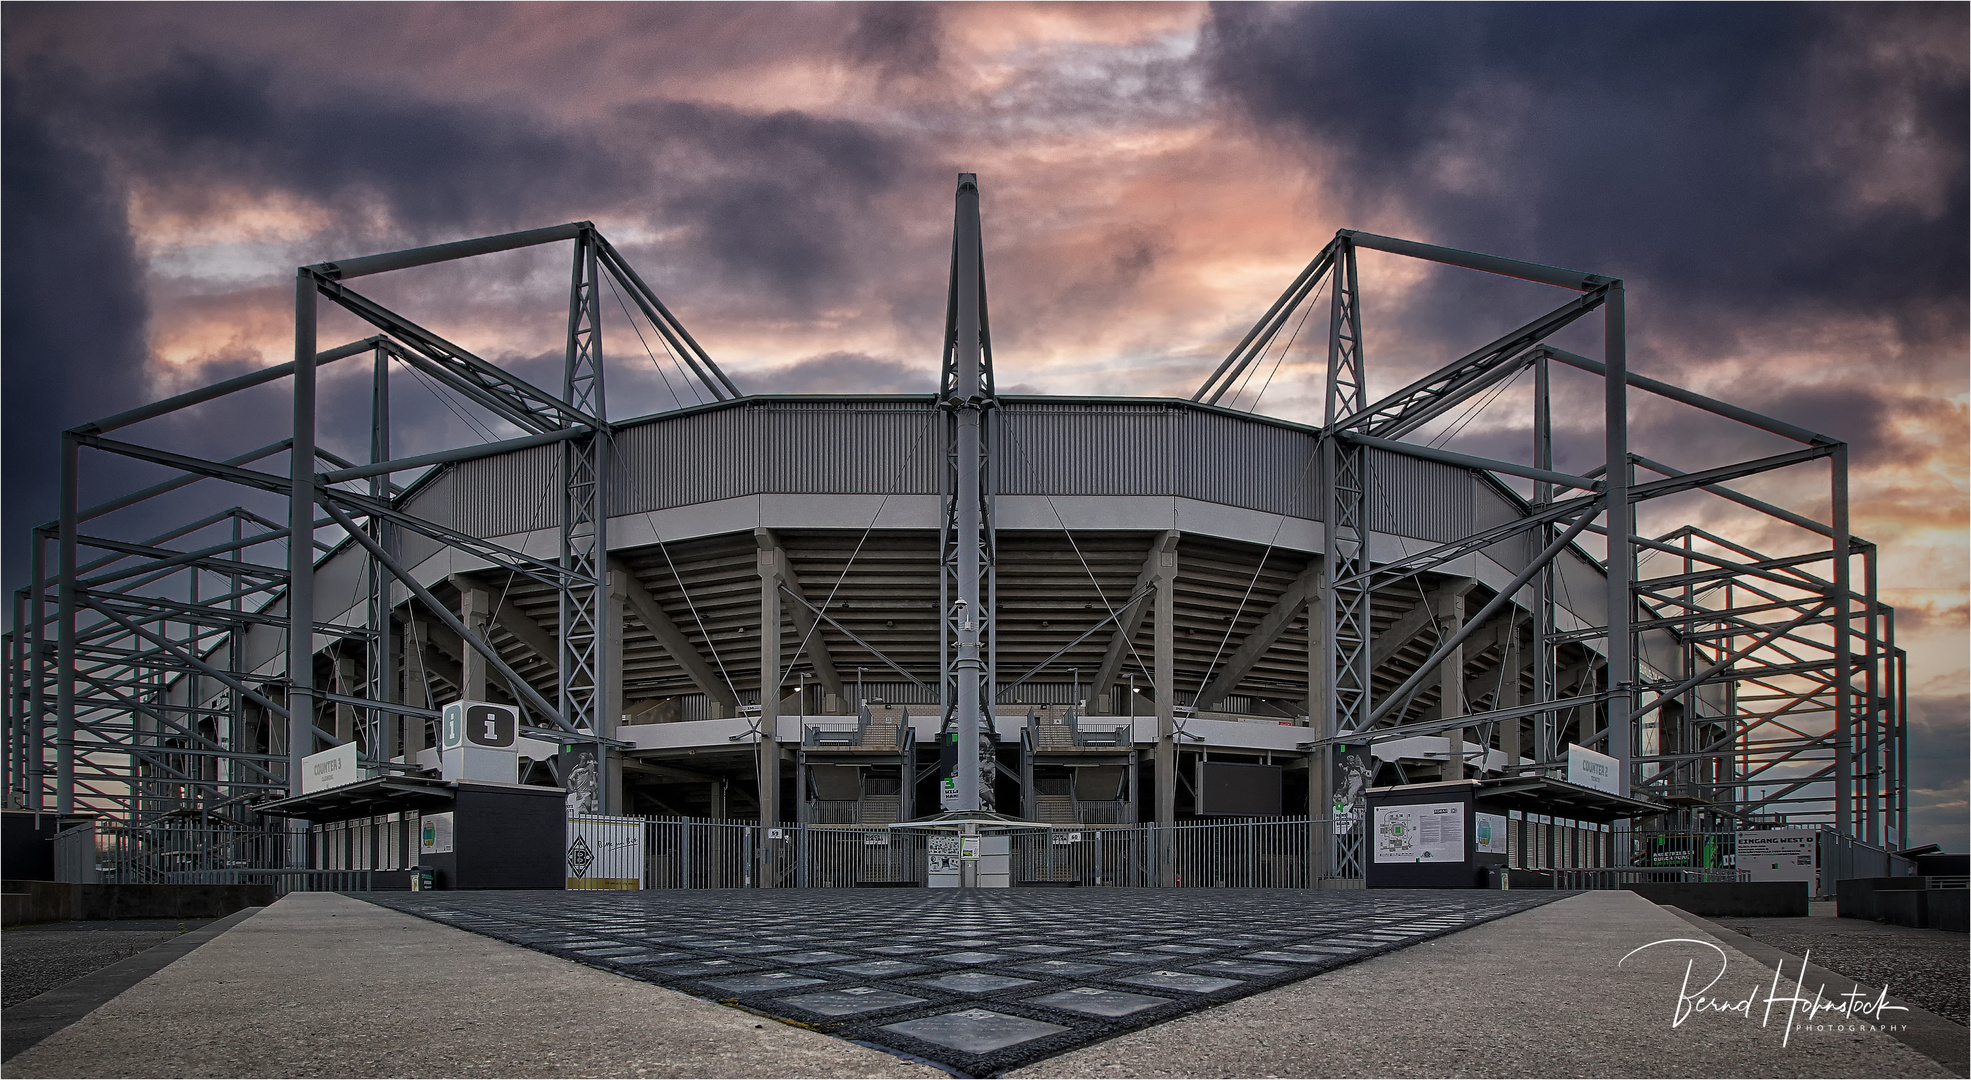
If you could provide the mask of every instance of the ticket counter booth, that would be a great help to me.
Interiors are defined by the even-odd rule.
[[[278,801],[258,808],[262,813],[307,821],[313,825],[311,864],[320,869],[371,870],[374,889],[409,889],[420,872],[431,887],[443,889],[565,889],[566,791],[559,788],[480,781],[450,781],[418,777],[379,777]]]
[[[399,775],[366,776],[351,742],[302,758],[302,794],[258,807],[260,813],[311,822],[311,866],[320,869],[370,871],[373,888],[508,889],[566,888],[567,791],[562,788],[519,784],[518,780],[519,712],[513,706],[477,701],[447,703],[440,715],[439,776]]]
[[[1365,885],[1369,888],[1504,888],[1512,873],[1527,869],[1582,869],[1612,864],[1615,825],[1633,817],[1663,813],[1664,806],[1544,777],[1530,776],[1377,787],[1365,792]]]

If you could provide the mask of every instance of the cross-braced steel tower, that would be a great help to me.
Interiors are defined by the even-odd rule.
[[[948,419],[947,503],[941,541],[941,601],[946,612],[941,623],[945,725],[957,745],[956,810],[994,810],[997,772],[996,739],[991,728],[996,665],[991,644],[997,605],[993,580],[995,555],[987,418],[995,404],[977,178],[965,172],[958,182],[939,402]]]

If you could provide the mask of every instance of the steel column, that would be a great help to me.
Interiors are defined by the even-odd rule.
[[[1830,458],[1831,472],[1834,627],[1835,715],[1832,735],[1835,742],[1835,831],[1848,836],[1857,836],[1855,796],[1855,730],[1850,596],[1852,555],[1849,532],[1847,446],[1841,443]]]
[[[953,475],[947,512],[947,551],[940,555],[944,573],[949,575],[948,643],[943,659],[949,727],[957,733],[957,810],[993,810],[997,763],[990,676],[984,647],[994,614],[990,609],[991,545],[986,504],[984,414],[992,405],[990,357],[986,326],[979,195],[975,174],[960,174],[955,203],[952,269],[948,309],[945,371],[941,381],[940,402],[949,417]]]
[[[561,503],[561,566],[570,578],[558,594],[560,639],[559,704],[563,720],[592,734],[601,814],[615,814],[620,808],[609,803],[610,750],[604,732],[608,726],[605,660],[610,650],[606,569],[610,439],[607,427],[596,239],[592,229],[584,227],[577,233],[569,297],[569,313],[562,397],[581,414],[595,418],[598,426],[589,435],[566,440],[562,457],[565,490]]]
[[[1604,306],[1606,375],[1604,385],[1607,533],[1606,594],[1608,626],[1606,652],[1610,696],[1606,708],[1608,738],[1605,751],[1618,760],[1619,794],[1629,795],[1633,781],[1634,734],[1631,721],[1637,678],[1632,630],[1634,559],[1634,508],[1629,499],[1630,473],[1628,442],[1625,290],[1622,281],[1610,282]]]

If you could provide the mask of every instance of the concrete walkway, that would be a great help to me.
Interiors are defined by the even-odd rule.
[[[1785,1030],[1784,1006],[1777,1007],[1770,1026],[1760,1026],[1774,973],[1702,926],[1627,892],[1595,892],[1575,897],[1038,1063],[1011,1075],[1025,1077],[1941,1077],[1959,1075],[1881,1031]],[[1655,941],[1680,938],[1711,942],[1724,950],[1727,972],[1712,991],[1738,1002],[1757,993],[1751,1017],[1709,1011],[1672,1022],[1687,966],[1694,964],[1693,991],[1719,969],[1719,953],[1700,943],[1654,946],[1622,962],[1626,953]],[[1779,997],[1790,996],[1797,967],[1789,962]],[[1813,1026],[1845,1023],[1823,1014]]]
[[[938,1076],[942,1073],[868,1048],[343,897],[297,893],[237,926],[6,1063],[8,1076]],[[1041,1062],[1022,1076],[1844,1076],[1929,1077],[1955,1074],[1881,1031],[1827,1030],[1828,1016],[1786,1035],[1782,1018],[1759,1024],[1773,971],[1704,928],[1628,893],[1595,893],[1572,898]],[[1704,982],[1720,961],[1715,943],[1730,967],[1713,992],[1736,1001],[1758,992],[1752,1016],[1702,1012],[1675,1026],[1672,1015],[1688,963]],[[1621,962],[1630,950],[1670,937],[1692,942],[1654,947]]]
[[[6,1063],[8,1077],[508,1077],[599,1076],[674,1077],[940,1077],[946,1074],[872,1049],[333,894],[292,894]]]

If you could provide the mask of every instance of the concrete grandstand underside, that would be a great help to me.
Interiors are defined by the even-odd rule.
[[[777,712],[783,813],[793,816],[800,763],[857,767],[878,796],[814,810],[820,819],[882,823],[933,805],[935,777],[904,781],[936,763],[940,725],[939,434],[935,408],[922,398],[763,398],[627,424],[619,437],[610,533],[615,659],[608,665],[625,754],[608,803],[629,812],[756,816],[760,767],[750,743],[762,695],[762,613],[778,606]],[[1190,771],[1198,757],[1282,764],[1290,773],[1283,811],[1308,812],[1309,701],[1322,653],[1310,640],[1324,533],[1304,489],[1317,433],[1266,418],[1169,400],[1009,398],[993,434],[1006,468],[997,504],[991,673],[997,685],[1002,803],[1070,823],[1150,820],[1160,626],[1152,587],[1160,569],[1172,576],[1169,640],[1177,708],[1189,719],[1177,753],[1176,814],[1193,810]],[[483,632],[512,670],[550,700],[556,689],[560,594],[546,584],[434,546],[413,572],[460,619]],[[1373,460],[1378,554],[1421,551],[1524,513],[1527,504],[1502,484],[1455,467],[1379,453]],[[1373,596],[1375,689],[1392,693],[1442,639],[1448,601],[1476,610],[1526,564],[1528,540],[1516,537]],[[554,530],[489,531],[535,520],[528,499],[559,482],[551,446],[464,462],[426,478],[402,497],[408,509],[523,552],[549,549]],[[399,701],[428,710],[458,698],[521,703],[521,696],[400,586],[391,591]],[[1527,701],[1533,687],[1530,611],[1511,604],[1461,648],[1462,711],[1477,712]],[[1604,584],[1590,556],[1571,550],[1560,563],[1565,627],[1595,625]],[[1465,753],[1475,772],[1532,761],[1532,720],[1471,732]],[[1385,781],[1442,778],[1450,743],[1440,734],[1382,746]],[[318,594],[359,600],[326,621],[360,625],[364,551],[347,545],[317,568]],[[1118,799],[1078,800],[1070,813],[1024,784],[1056,791],[1080,769],[1122,765],[1131,777]],[[363,643],[351,639],[318,651],[320,684],[367,685]],[[1573,687],[1594,691],[1600,654],[1573,643],[1558,652]],[[1140,722],[1125,739],[1089,747],[1052,726],[1111,733],[1132,715]],[[1405,717],[1439,717],[1445,681],[1420,686]],[[1561,745],[1598,728],[1592,708],[1562,718]],[[429,755],[430,735],[408,724],[396,756]],[[356,707],[324,711],[340,738],[358,737]],[[552,743],[536,742],[534,781],[553,782]],[[854,728],[854,746],[829,734]],[[906,714],[917,746],[903,746]]]

